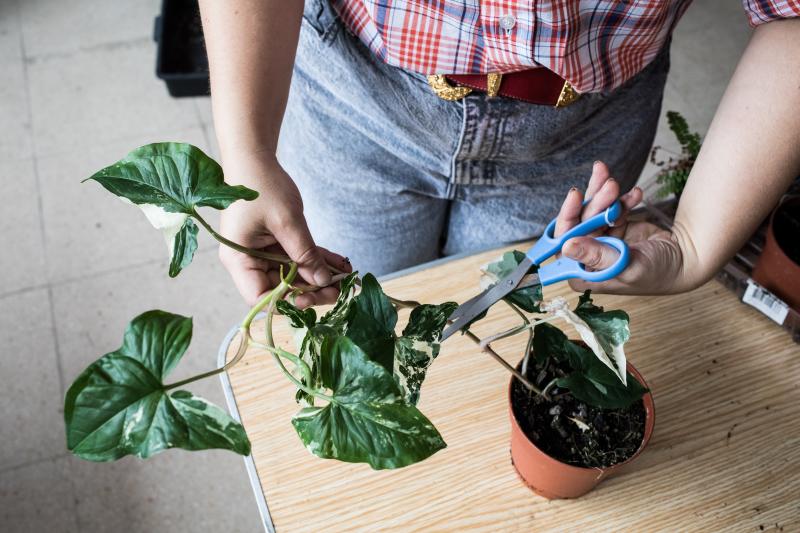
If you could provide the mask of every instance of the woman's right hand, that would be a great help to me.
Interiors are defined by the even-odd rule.
[[[301,307],[334,302],[338,294],[338,288],[330,286],[332,274],[328,265],[345,272],[352,270],[348,260],[342,256],[316,246],[307,226],[303,211],[303,204],[297,187],[271,153],[239,155],[227,158],[224,167],[226,181],[231,184],[241,184],[257,191],[260,195],[254,201],[236,201],[221,213],[220,233],[225,237],[243,246],[285,255],[298,264],[298,274],[306,284],[324,287],[317,291],[303,293],[297,297],[296,304]],[[228,271],[241,295],[249,305],[254,305],[266,293],[280,282],[280,263],[250,256],[232,249],[220,244],[219,258]]]

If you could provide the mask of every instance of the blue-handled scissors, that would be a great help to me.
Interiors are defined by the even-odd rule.
[[[614,278],[627,267],[629,260],[629,251],[625,242],[618,238],[603,236],[595,239],[614,248],[619,252],[619,256],[614,264],[603,270],[587,271],[581,263],[563,256],[552,262],[538,268],[537,274],[528,274],[531,268],[560,252],[564,243],[574,237],[587,235],[605,226],[612,226],[622,214],[622,207],[618,199],[606,210],[582,222],[559,237],[554,237],[556,218],[549,223],[541,237],[527,253],[525,259],[506,277],[458,307],[448,319],[452,322],[443,332],[441,341],[463,328],[476,317],[514,290],[539,284],[543,286],[574,278],[595,282],[604,281]]]

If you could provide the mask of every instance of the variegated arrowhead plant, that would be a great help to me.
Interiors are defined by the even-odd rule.
[[[339,274],[341,294],[333,308],[318,319],[314,309],[300,310],[283,298],[302,290],[293,286],[297,268],[287,257],[251,250],[223,238],[204,221],[196,209],[205,206],[223,210],[234,201],[255,199],[255,190],[225,184],[220,166],[197,148],[187,144],[159,143],[135,149],[124,159],[89,177],[126,202],[137,205],[154,227],[162,231],[170,251],[169,275],[173,277],[190,263],[197,246],[195,220],[222,243],[236,250],[285,264],[288,270],[281,283],[252,308],[240,327],[240,344],[236,356],[222,368],[167,385],[164,380],[182,358],[192,336],[191,319],[162,311],[148,311],[129,323],[121,347],[92,363],[71,385],[65,399],[67,446],[76,456],[93,461],[112,461],[130,454],[144,459],[170,448],[193,450],[219,448],[249,455],[250,443],[242,425],[218,407],[179,387],[226,370],[240,360],[249,345],[271,352],[282,373],[297,387],[297,399],[303,406],[291,422],[305,447],[319,457],[366,463],[376,469],[404,467],[424,459],[446,446],[438,431],[416,406],[425,374],[438,353],[440,334],[456,304],[422,305],[411,302],[411,314],[402,334],[396,334],[397,306],[410,304],[388,298],[373,275]],[[284,314],[301,333],[298,355],[276,347],[272,339],[272,321],[275,314]],[[261,311],[266,310],[267,342],[256,342],[250,334],[250,325]],[[294,371],[286,369],[285,360],[294,364]]]
[[[376,469],[405,467],[428,457],[447,446],[438,431],[416,406],[426,374],[439,352],[441,333],[457,304],[450,302],[434,305],[397,300],[386,295],[373,275],[347,274],[331,269],[340,285],[340,295],[334,306],[320,318],[314,309],[301,310],[289,302],[296,293],[320,288],[293,286],[298,267],[288,257],[246,248],[219,235],[197,212],[200,207],[223,209],[238,200],[253,200],[258,193],[244,187],[225,184],[221,167],[195,146],[177,143],[156,143],[136,149],[125,158],[89,177],[120,198],[139,207],[154,227],[162,231],[170,252],[169,276],[173,277],[189,265],[197,246],[198,222],[219,242],[238,251],[285,265],[287,271],[279,284],[251,309],[239,328],[238,352],[225,366],[172,384],[164,383],[187,349],[192,333],[191,319],[162,311],[150,311],[136,317],[128,326],[120,348],[97,359],[71,385],[65,399],[66,446],[77,456],[94,461],[112,461],[128,455],[146,458],[170,448],[193,450],[220,448],[247,455],[251,445],[241,424],[218,407],[180,387],[224,371],[239,362],[250,345],[270,352],[280,370],[296,387],[295,398],[302,406],[291,422],[306,449],[318,457],[365,463]],[[497,335],[483,342],[529,330],[527,354],[567,361],[573,371],[540,390],[524,380],[527,387],[546,397],[549,386],[563,387],[582,400],[601,407],[627,406],[645,391],[626,371],[623,344],[629,339],[628,316],[622,311],[605,311],[593,304],[587,292],[573,311],[561,299],[542,305],[541,287],[517,290],[504,299],[520,314],[550,312],[552,316]],[[297,355],[274,345],[272,333],[273,316],[285,315],[297,332]],[[486,284],[494,283],[515,268],[524,254],[511,251],[483,269]],[[558,317],[573,325],[588,347],[575,344],[549,322]],[[252,339],[250,325],[265,310],[266,342]],[[402,333],[397,334],[398,307],[412,308]]]
[[[565,298],[561,297],[543,303],[541,287],[537,286],[513,291],[503,300],[525,319],[525,323],[484,340],[482,344],[485,348],[493,341],[527,331],[529,336],[524,358],[522,373],[516,376],[524,380],[525,369],[530,357],[545,359],[552,358],[564,363],[572,369],[569,374],[555,379],[542,389],[526,381],[522,381],[529,389],[547,398],[548,391],[553,385],[566,389],[578,399],[596,407],[613,408],[625,407],[642,397],[646,390],[628,371],[624,345],[630,338],[629,318],[626,312],[619,310],[607,311],[593,304],[589,290],[581,296],[576,307],[571,310]],[[482,267],[481,288],[487,288],[512,271],[525,257],[524,253],[515,250],[504,254],[500,259]],[[551,323],[559,318],[577,332],[585,346],[573,342],[561,331]],[[551,315],[538,320],[530,320],[523,312]]]

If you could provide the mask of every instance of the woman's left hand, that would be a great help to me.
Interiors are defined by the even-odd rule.
[[[567,241],[562,248],[562,254],[580,262],[588,269],[597,270],[608,268],[616,261],[619,252],[591,238],[600,235],[608,235],[625,240],[630,250],[630,261],[626,269],[616,278],[603,282],[591,282],[575,279],[568,281],[575,291],[590,289],[599,293],[638,294],[663,294],[679,292],[693,288],[683,277],[683,255],[679,235],[673,231],[663,230],[652,224],[644,222],[627,222],[628,213],[643,199],[643,191],[637,186],[620,197],[620,184],[611,177],[607,166],[598,160],[594,165],[585,196],[592,200],[583,207],[584,194],[575,187],[568,193],[557,218],[555,236],[560,235],[580,222],[606,209],[618,198],[623,206],[623,213],[613,226],[584,237],[575,237]]]

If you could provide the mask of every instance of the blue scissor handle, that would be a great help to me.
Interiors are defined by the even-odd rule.
[[[625,241],[612,237],[598,237],[597,240],[614,248],[620,253],[616,262],[609,268],[597,271],[588,271],[578,262],[570,258],[562,257],[551,263],[540,267],[538,273],[542,286],[573,278],[579,278],[588,281],[606,281],[619,275],[627,266],[629,259],[629,251]],[[551,221],[538,241],[525,255],[535,264],[539,264],[548,258],[560,252],[564,243],[573,237],[584,236],[605,226],[613,224],[622,215],[622,207],[618,199],[604,211],[582,222],[557,238],[553,236],[557,219]],[[585,200],[584,205],[589,201]]]
[[[553,236],[557,219],[553,219],[548,225],[536,244],[525,254],[535,264],[540,264],[546,259],[560,252],[564,243],[573,237],[584,236],[605,226],[613,224],[622,214],[622,207],[618,199],[604,211],[582,222],[557,238]],[[587,204],[589,199],[582,203]]]
[[[629,250],[627,245],[623,240],[613,237],[602,236],[595,239],[614,248],[619,252],[619,256],[615,263],[606,269],[595,271],[587,271],[582,264],[575,260],[564,256],[539,268],[538,273],[541,285],[547,285],[573,278],[578,278],[592,282],[606,281],[617,276],[627,267],[629,260]]]

